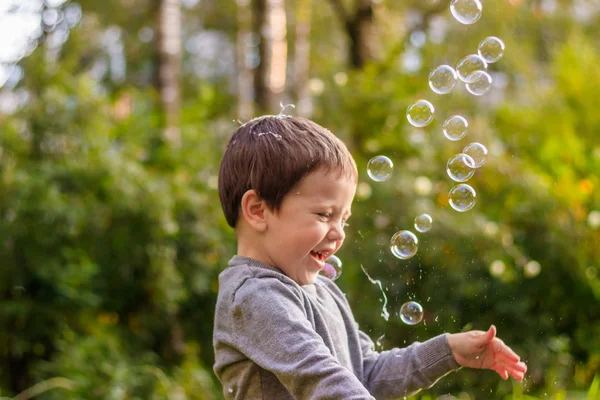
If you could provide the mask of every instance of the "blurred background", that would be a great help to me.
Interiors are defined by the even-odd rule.
[[[297,105],[285,113],[312,118],[342,138],[356,157],[361,176],[345,245],[338,254],[343,262],[343,275],[336,281],[348,297],[360,326],[384,350],[443,333],[497,326],[499,334],[530,366],[524,383],[503,381],[491,371],[460,370],[416,397],[424,399],[600,399],[600,115],[598,108],[600,77],[600,3],[596,0],[484,0],[481,20],[463,26],[450,15],[449,0],[77,0],[0,0],[0,399],[222,399],[221,388],[213,373],[212,328],[219,273],[236,250],[233,233],[223,218],[216,189],[219,159],[235,127],[255,116],[279,113],[280,102]],[[475,98],[459,83],[449,95],[434,94],[428,86],[428,74],[439,64],[455,65],[487,36],[497,36],[507,44],[503,59],[488,68],[494,84],[489,94]],[[448,206],[448,191],[454,183],[445,172],[446,161],[470,142],[484,143],[490,151],[486,163],[469,182],[478,193],[476,206],[460,214]],[[419,236],[419,252],[407,262],[392,257],[389,239],[399,229],[413,229],[413,218],[424,211],[433,216],[433,229]],[[429,99],[436,109],[434,122],[421,130],[407,123],[406,108],[418,98]],[[372,182],[365,172],[368,159],[381,153],[394,161],[393,177],[386,182]],[[470,121],[468,136],[455,143],[442,135],[442,122],[451,114],[463,115]],[[401,303],[417,300],[426,312],[422,323],[409,327],[397,317]],[[362,271],[382,283],[383,293]]]

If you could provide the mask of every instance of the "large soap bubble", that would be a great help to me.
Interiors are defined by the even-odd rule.
[[[402,230],[395,233],[391,239],[390,246],[392,254],[396,257],[404,260],[412,258],[417,252],[418,248],[418,240],[415,234],[407,230]]]
[[[422,321],[423,317],[423,310],[422,306],[418,303],[414,301],[410,301],[403,304],[399,312],[399,316],[404,323],[409,325],[413,325],[417,324]]]
[[[493,63],[498,61],[503,55],[505,48],[504,42],[500,39],[494,36],[485,38],[479,45],[478,48],[478,54],[488,63]]]
[[[468,92],[476,96],[481,96],[489,92],[492,86],[492,78],[487,72],[483,71],[476,71],[471,73],[467,78],[466,88]]]
[[[451,12],[455,19],[459,22],[466,25],[475,23],[481,17],[482,11],[482,4],[480,0],[452,0],[450,7]]]
[[[473,208],[476,202],[476,193],[474,189],[467,184],[460,184],[453,187],[449,192],[449,203],[454,210],[461,212],[465,212]]]
[[[407,119],[413,126],[418,127],[422,127],[426,126],[431,123],[434,117],[434,107],[429,101],[425,100],[418,100],[407,109]]]
[[[477,54],[469,54],[459,61],[457,64],[456,70],[458,78],[463,82],[468,83],[470,75],[477,71],[487,71],[487,63],[482,57]]]
[[[466,135],[468,128],[468,121],[463,117],[459,115],[455,115],[450,117],[444,122],[443,127],[443,133],[446,138],[452,141],[457,141],[461,139]]]
[[[367,172],[370,178],[377,182],[387,181],[391,177],[393,166],[393,162],[387,157],[383,155],[378,156],[374,157],[368,162],[367,167]]]
[[[429,86],[435,93],[440,94],[445,94],[450,93],[455,86],[457,81],[457,76],[456,72],[453,68],[448,65],[440,65],[431,72],[429,76]]]
[[[324,263],[324,268],[320,272],[320,274],[334,281],[340,277],[342,273],[342,263],[340,259],[335,255],[331,255]]]

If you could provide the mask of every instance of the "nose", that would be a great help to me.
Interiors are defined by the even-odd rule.
[[[334,241],[343,241],[345,238],[345,234],[343,226],[340,224],[334,224],[336,225],[332,226],[327,235],[327,239]]]

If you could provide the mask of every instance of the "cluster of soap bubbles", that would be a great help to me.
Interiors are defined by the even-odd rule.
[[[492,89],[492,77],[487,71],[489,64],[496,62],[502,58],[505,46],[502,40],[496,37],[490,36],[481,41],[476,53],[466,55],[453,67],[449,65],[441,65],[433,69],[429,76],[428,85],[435,94],[444,95],[453,91],[459,81],[463,82],[467,91],[474,96],[483,96]],[[473,142],[463,147],[462,151],[451,157],[446,164],[446,170],[449,177],[458,184],[449,190],[449,204],[455,211],[464,212],[473,208],[476,201],[476,192],[471,186],[465,183],[475,174],[475,170],[485,163],[488,151],[484,144]],[[403,261],[411,258],[418,252],[418,236],[409,230],[400,230],[393,235],[390,242],[390,248],[393,255]],[[480,19],[483,7],[480,0],[451,0],[450,11],[454,18],[462,24],[472,24]],[[434,119],[436,107],[427,99],[419,99],[408,107],[406,114],[407,119],[412,126],[419,128],[427,127]],[[443,135],[449,140],[454,142],[463,139],[468,133],[469,121],[462,115],[452,115],[445,120],[442,127]],[[368,177],[377,182],[383,182],[391,177],[393,169],[393,161],[385,155],[378,155],[369,161],[367,167]],[[413,300],[402,305],[398,315],[404,323],[411,325],[419,323],[423,317],[423,307]],[[429,214],[421,214],[414,219],[414,227],[418,233],[426,233],[432,228],[433,220]]]
[[[404,260],[409,259],[417,253],[418,247],[418,239],[416,235],[409,230],[402,230],[397,232],[392,236],[390,248],[393,255],[398,258]],[[391,177],[393,168],[393,163],[390,158],[383,155],[378,155],[369,160],[367,164],[367,173],[370,178],[377,182],[382,182],[387,180]],[[432,228],[433,220],[429,214],[423,214],[416,217],[414,221],[414,226],[417,231],[423,233],[428,231]]]
[[[441,65],[433,69],[429,76],[429,86],[434,93],[442,95],[450,93],[455,87],[459,80],[463,82],[468,92],[476,96],[482,96],[490,91],[492,84],[492,77],[487,73],[488,64],[496,62],[502,58],[505,48],[503,41],[496,37],[490,36],[481,41],[476,53],[466,55],[457,63],[455,68],[448,65]],[[476,169],[484,164],[488,151],[484,144],[473,142],[463,148],[461,152],[451,157],[447,162],[446,169],[448,176],[459,184],[451,188],[449,192],[449,204],[455,211],[464,212],[473,208],[476,202],[476,192],[471,186],[465,183],[474,175]],[[451,13],[458,22],[465,24],[472,24],[480,19],[482,11],[482,5],[480,0],[452,0],[450,7]],[[407,108],[407,119],[411,125],[420,128],[429,125],[434,119],[435,109],[432,103],[421,98]],[[467,119],[460,115],[452,115],[445,120],[442,130],[445,137],[451,141],[458,141],[465,137],[468,131],[469,124]]]

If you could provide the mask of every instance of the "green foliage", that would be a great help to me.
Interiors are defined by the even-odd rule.
[[[375,14],[381,37],[381,59],[360,70],[349,70],[342,47],[346,39],[328,2],[313,2],[312,77],[323,80],[325,91],[314,95],[316,120],[343,138],[357,159],[361,177],[345,245],[340,252],[345,271],[338,283],[347,294],[361,327],[386,348],[429,338],[440,333],[498,325],[499,335],[528,362],[529,371],[524,385],[502,381],[492,372],[460,370],[414,398],[433,399],[451,392],[459,399],[598,398],[600,380],[600,278],[600,229],[588,221],[591,212],[600,210],[600,146],[600,116],[595,110],[600,77],[597,18],[582,24],[570,14],[571,1],[559,1],[560,11],[545,15],[537,2],[487,1],[481,22],[467,28],[451,22],[446,8],[437,14],[448,22],[443,43],[428,42],[420,51],[423,68],[413,72],[403,72],[401,58],[410,43],[409,30],[425,29],[428,22],[415,28],[407,16],[428,13],[427,2],[379,2]],[[194,54],[185,54],[180,147],[163,138],[161,112],[152,83],[154,56],[151,44],[138,41],[139,30],[152,25],[149,2],[134,0],[126,2],[82,2],[85,19],[73,30],[55,62],[42,46],[20,63],[26,74],[16,89],[29,92],[29,103],[14,114],[0,116],[0,396],[14,396],[25,389],[44,398],[219,399],[220,388],[212,372],[212,326],[218,274],[235,250],[234,236],[221,214],[216,187],[219,159],[229,134],[236,128],[234,76],[218,75],[202,80],[194,74]],[[459,87],[450,95],[433,97],[427,86],[428,72],[439,63],[453,64],[492,33],[508,44],[504,58],[489,68],[507,82],[484,98],[472,98]],[[491,151],[487,162],[471,181],[478,193],[478,206],[461,215],[448,208],[447,191],[453,184],[443,171],[446,160],[470,141],[484,142]],[[204,1],[187,11],[183,30],[189,38],[202,27],[234,40],[234,1]],[[419,254],[407,262],[394,259],[387,249],[390,236],[399,229],[410,229],[415,215],[428,211],[434,218],[434,229],[420,236]],[[121,29],[129,70],[124,80],[90,76],[93,63],[109,59],[101,37],[109,27]],[[408,105],[417,98],[429,98],[436,107],[436,121],[425,129],[413,129],[403,116]],[[387,154],[395,163],[393,179],[382,184],[369,181],[362,166],[376,154]],[[444,118],[458,112],[470,119],[470,136],[458,143],[446,141],[440,131]],[[394,315],[407,299],[419,300],[425,309],[425,323],[409,328]],[[392,318],[387,322],[379,316],[381,292],[367,283],[361,267],[384,284]],[[531,260],[540,263],[540,275],[531,274],[526,267]],[[490,264],[502,261],[502,273],[491,273]]]

